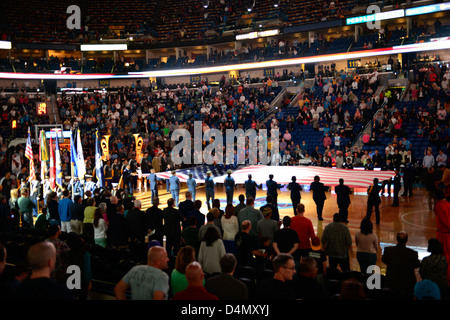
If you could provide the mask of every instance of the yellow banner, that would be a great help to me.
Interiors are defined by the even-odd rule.
[[[103,152],[103,154],[101,158],[103,161],[107,161],[109,158],[109,141],[110,135],[104,135],[100,143],[100,146]]]
[[[134,138],[135,136],[136,148],[136,159],[137,163],[141,163],[140,162],[143,157],[143,153],[142,150],[144,142],[142,137],[140,137],[140,134],[133,134]]]

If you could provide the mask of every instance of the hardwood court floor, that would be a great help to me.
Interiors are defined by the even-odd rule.
[[[386,193],[381,198],[380,212],[381,218],[379,227],[375,223],[375,212],[371,219],[374,225],[374,231],[377,235],[381,246],[378,251],[378,260],[377,264],[381,269],[383,275],[385,271],[385,265],[380,261],[384,245],[396,245],[396,234],[400,231],[406,231],[410,237],[407,246],[418,251],[420,259],[428,255],[427,249],[428,239],[436,236],[435,212],[428,210],[428,199],[424,188],[414,188],[412,197],[406,197],[400,196],[399,207],[391,207],[394,198]],[[359,229],[361,220],[366,216],[367,200],[366,189],[358,189],[351,196],[351,204],[349,208],[349,220],[348,227],[351,233],[353,242],[351,253],[351,270],[360,270],[356,258],[356,247],[354,241],[355,234]],[[333,191],[327,192],[327,199],[325,203],[323,214],[324,221],[318,221],[315,204],[312,199],[312,193],[308,191],[303,191],[301,202],[305,204],[306,211],[305,216],[312,221],[316,233],[320,238],[326,225],[332,222],[333,214],[339,211],[336,201],[336,196]],[[279,191],[278,203],[281,220],[285,215],[293,216],[293,210],[289,196],[289,192],[285,187]],[[136,191],[134,195],[142,201],[144,211],[151,205],[151,192],[140,192]],[[167,200],[171,197],[161,185],[159,191],[161,209],[167,206]],[[225,209],[226,205],[224,187],[216,186],[216,198],[221,199],[221,209]],[[266,190],[258,190],[256,199],[255,208],[258,208],[265,204]],[[203,188],[199,187],[197,191],[197,199],[202,200],[203,204],[201,211],[207,214],[206,199]],[[238,186],[234,196],[234,206],[238,203],[238,195],[245,193],[243,186]],[[185,200],[184,194],[188,189],[184,187],[180,193],[180,202]],[[401,190],[400,195],[404,192]]]

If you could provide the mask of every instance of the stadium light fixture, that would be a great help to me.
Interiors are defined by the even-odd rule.
[[[209,0],[202,0],[203,6],[205,9],[208,8],[209,4]]]
[[[12,48],[12,43],[9,41],[0,41],[0,49],[6,49],[8,50]]]
[[[279,7],[280,3],[281,5],[281,0],[275,0],[274,5],[275,8]]]
[[[31,73],[0,72],[0,79],[34,79],[38,80],[51,79],[64,80],[62,79],[79,80],[110,79],[139,78],[162,77],[174,77],[204,74],[221,73],[236,70],[245,70],[269,68],[280,67],[284,67],[309,63],[315,63],[342,60],[346,60],[371,57],[393,55],[410,52],[415,52],[445,50],[450,49],[450,40],[444,38],[443,40],[382,48],[333,54],[317,55],[305,57],[257,62],[200,68],[177,69],[135,72],[129,72],[126,74],[53,74]]]
[[[129,45],[125,44],[83,44],[79,47],[81,51],[116,51],[127,50]]]

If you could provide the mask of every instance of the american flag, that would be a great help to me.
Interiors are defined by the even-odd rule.
[[[395,171],[366,170],[352,169],[341,169],[298,165],[300,166],[275,166],[253,165],[242,166],[232,171],[232,176],[237,184],[244,184],[248,178],[248,174],[252,174],[252,179],[259,184],[264,184],[269,178],[269,174],[273,174],[275,181],[281,184],[288,184],[291,180],[292,176],[296,176],[297,182],[302,185],[308,185],[314,180],[314,176],[318,175],[321,182],[328,186],[335,186],[339,184],[339,179],[343,178],[346,185],[352,188],[366,188],[373,184],[373,179],[377,178],[381,181],[390,179],[395,175]],[[181,182],[186,182],[189,173],[193,173],[193,177],[197,183],[204,183],[207,171],[211,171],[213,179],[217,183],[223,183],[227,175],[225,167],[219,166],[214,166],[202,165],[186,169],[177,170],[176,173]],[[171,171],[161,172],[155,174],[162,179],[168,179],[171,175]]]
[[[31,162],[33,159],[33,152],[31,143],[31,139],[30,128],[28,130],[28,136],[26,146],[25,155]]]
[[[31,143],[31,139],[30,128],[28,130],[28,136],[26,146],[25,155],[30,161],[30,171],[29,180],[36,180],[35,167],[34,168],[33,152]]]

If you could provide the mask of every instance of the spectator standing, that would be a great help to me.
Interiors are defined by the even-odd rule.
[[[339,213],[335,213],[333,216],[333,221],[325,227],[323,232],[321,241],[325,252],[329,259],[330,268],[335,269],[339,266],[342,272],[350,270],[349,251],[352,245],[352,240],[350,232],[348,228],[345,224],[341,223],[341,218]]]
[[[355,237],[355,243],[357,247],[357,252],[356,256],[362,273],[367,273],[367,268],[372,265],[376,265],[377,261],[377,253],[379,244],[377,235],[373,233],[373,225],[371,221],[365,218],[361,222],[360,226],[360,230],[356,232]]]
[[[417,251],[411,249],[406,247],[406,244],[408,240],[408,234],[403,231],[397,232],[397,245],[385,248],[382,257],[382,261],[386,266],[386,272],[385,287],[389,288],[401,296],[412,298],[414,291],[414,287],[416,283],[416,276],[415,269],[420,268],[420,263]]]
[[[248,289],[246,285],[241,281],[235,278],[234,275],[237,265],[237,261],[234,255],[230,253],[226,253],[221,259],[220,262],[221,270],[221,274],[208,278],[205,283],[205,289],[209,292],[217,296],[221,300],[248,300]]]
[[[209,275],[220,272],[220,260],[226,252],[225,247],[219,233],[216,228],[210,227],[206,231],[201,243],[198,258],[199,263],[201,264],[205,272]]]
[[[298,250],[296,253],[296,257],[307,256],[311,248],[311,241],[315,236],[315,232],[311,220],[304,216],[305,212],[305,208],[304,204],[300,203],[297,207],[296,214],[291,220],[290,228],[296,232],[298,236],[299,241]]]
[[[163,270],[167,269],[169,259],[166,250],[162,247],[158,246],[154,246],[149,249],[147,257],[147,264],[134,266],[118,283],[114,289],[115,295],[117,300],[126,300],[126,291],[131,288],[131,300],[167,300],[169,295],[169,277]]]

